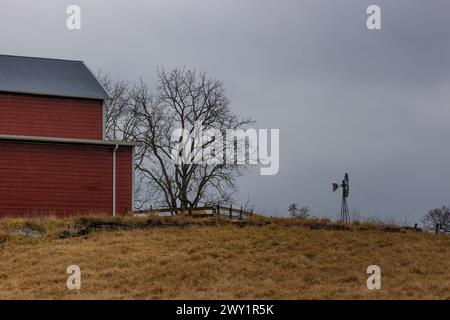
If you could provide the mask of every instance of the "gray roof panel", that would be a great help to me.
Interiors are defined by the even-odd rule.
[[[95,99],[105,100],[111,98],[106,91],[82,61],[77,61],[17,56],[4,55],[0,55],[0,91],[7,92],[59,96]]]

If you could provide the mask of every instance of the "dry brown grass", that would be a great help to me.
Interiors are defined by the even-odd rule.
[[[362,226],[351,226],[353,231],[312,230],[307,225],[318,223],[291,219],[272,219],[270,224],[262,226],[256,218],[252,226],[241,227],[229,225],[206,225],[207,220],[196,220],[195,225],[134,230],[94,231],[87,236],[61,240],[57,239],[61,231],[79,225],[79,220],[46,218],[31,221],[17,220],[0,220],[0,299],[376,299],[380,298],[393,299],[450,299],[450,237],[411,232],[403,233],[386,233],[373,226],[366,226],[363,231],[358,231]],[[66,289],[66,267],[72,264],[80,265],[82,273],[82,287],[79,292]],[[369,291],[366,286],[366,267],[373,264],[380,265],[382,272],[382,290]],[[46,231],[43,238],[23,238],[11,232],[26,225]],[[194,222],[184,217],[185,222]]]

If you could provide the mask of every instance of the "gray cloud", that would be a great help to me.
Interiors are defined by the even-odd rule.
[[[449,86],[450,82],[450,3],[442,1],[324,0],[293,1],[221,0],[88,1],[31,1],[3,0],[0,15],[1,53],[55,57],[85,60],[93,70],[100,68],[114,76],[130,80],[142,77],[151,85],[155,84],[156,66],[186,66],[208,71],[211,76],[224,81],[234,110],[244,116],[252,116],[261,128],[280,128],[281,140],[280,173],[275,177],[260,177],[255,169],[241,179],[240,199],[245,202],[248,194],[259,209],[284,213],[290,202],[296,201],[309,206],[319,215],[334,217],[339,207],[339,196],[330,192],[330,183],[343,177],[344,172],[349,171],[352,184],[350,206],[366,215],[392,216],[398,219],[409,216],[412,222],[418,220],[427,209],[450,203],[450,171],[446,170],[450,159],[450,152],[445,143],[450,134]],[[82,31],[70,32],[65,29],[65,8],[74,2],[82,7]],[[366,9],[369,4],[379,4],[382,9],[382,31],[369,31],[365,27]]]

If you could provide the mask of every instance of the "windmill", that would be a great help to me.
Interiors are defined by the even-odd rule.
[[[334,183],[332,184],[333,188],[333,192],[335,192],[339,187],[342,188],[342,199],[341,206],[340,221],[347,223],[351,222],[350,221],[350,217],[348,209],[347,199],[349,195],[349,178],[348,173],[345,173],[344,181],[343,179],[341,185]]]

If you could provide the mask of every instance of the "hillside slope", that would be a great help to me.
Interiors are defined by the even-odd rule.
[[[388,233],[377,230],[351,231],[315,230],[300,225],[277,222],[261,226],[205,225],[177,226],[131,230],[110,230],[94,231],[82,237],[75,237],[62,240],[58,239],[60,232],[73,226],[75,222],[68,220],[42,219],[31,223],[19,220],[0,220],[0,299],[243,299],[374,299],[378,298],[423,299],[450,299],[450,237],[415,232],[399,233]],[[381,267],[381,290],[368,290],[366,268],[373,263]],[[81,290],[68,290],[66,286],[67,277],[66,268],[74,264],[81,268]],[[30,225],[44,233],[43,237],[17,235],[17,230]]]

